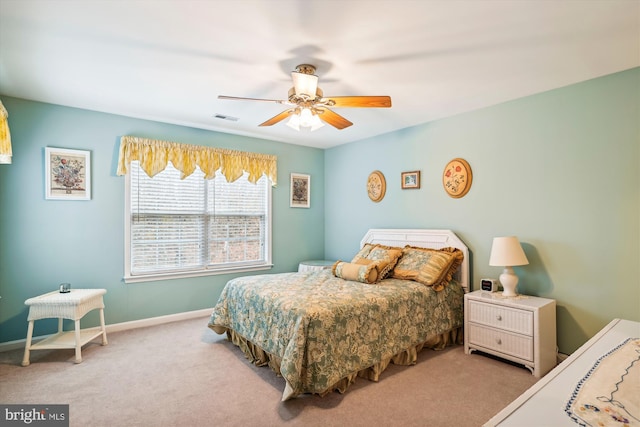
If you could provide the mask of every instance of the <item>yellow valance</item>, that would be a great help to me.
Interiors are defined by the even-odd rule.
[[[274,187],[277,183],[277,156],[254,153],[156,140],[142,138],[124,135],[121,139],[117,175],[125,175],[132,160],[139,160],[142,169],[151,177],[164,170],[169,160],[177,170],[181,170],[183,179],[193,173],[197,165],[205,174],[205,179],[213,179],[217,170],[225,176],[228,182],[233,182],[242,176],[245,171],[249,173],[249,181],[253,183],[257,182],[264,173],[271,181]]]
[[[10,133],[8,123],[8,113],[1,101],[0,102],[0,164],[10,164],[12,160],[12,151]]]

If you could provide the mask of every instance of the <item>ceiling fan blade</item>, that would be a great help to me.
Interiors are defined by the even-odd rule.
[[[219,94],[218,99],[231,100],[251,101],[255,101],[272,102],[282,104],[289,103],[288,101],[280,100],[267,99],[255,98],[249,98],[237,97],[220,95]]]
[[[286,110],[271,118],[259,125],[260,126],[270,126],[275,124],[283,120],[289,116],[294,110],[289,109],[291,110]]]
[[[340,108],[347,107],[378,108],[387,108],[391,107],[391,98],[388,96],[340,96],[336,97],[326,97],[322,100],[328,101],[327,105]]]
[[[342,116],[326,108],[316,108],[316,112],[317,112],[320,119],[329,124],[340,130],[352,125],[354,124]]]

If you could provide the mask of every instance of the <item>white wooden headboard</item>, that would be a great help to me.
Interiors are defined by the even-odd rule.
[[[361,241],[361,247],[368,243],[375,243],[388,246],[403,247],[407,245],[426,248],[440,249],[446,247],[452,247],[460,249],[464,255],[464,260],[455,276],[465,290],[465,293],[469,291],[470,280],[469,275],[469,253],[468,248],[464,242],[450,230],[416,229],[370,229],[365,235]]]

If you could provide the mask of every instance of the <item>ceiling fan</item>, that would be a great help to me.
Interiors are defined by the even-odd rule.
[[[354,124],[328,107],[343,108],[387,108],[391,107],[391,98],[387,96],[348,96],[324,97],[323,92],[318,86],[318,77],[314,74],[316,70],[313,65],[301,64],[296,67],[296,71],[292,72],[293,87],[288,91],[288,100],[280,100],[253,98],[245,98],[219,95],[218,99],[235,100],[242,100],[272,102],[289,106],[290,108],[260,124],[259,126],[271,126],[289,117],[290,119],[287,125],[297,130],[301,128],[308,128],[315,130],[323,126],[323,122],[341,130]]]

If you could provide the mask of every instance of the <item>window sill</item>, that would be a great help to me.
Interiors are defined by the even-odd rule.
[[[260,271],[269,270],[273,268],[273,264],[266,264],[260,266],[231,268],[212,270],[202,270],[190,272],[181,272],[161,274],[155,274],[135,276],[124,276],[124,283],[135,283],[155,281],[178,279],[198,277],[236,273]]]

